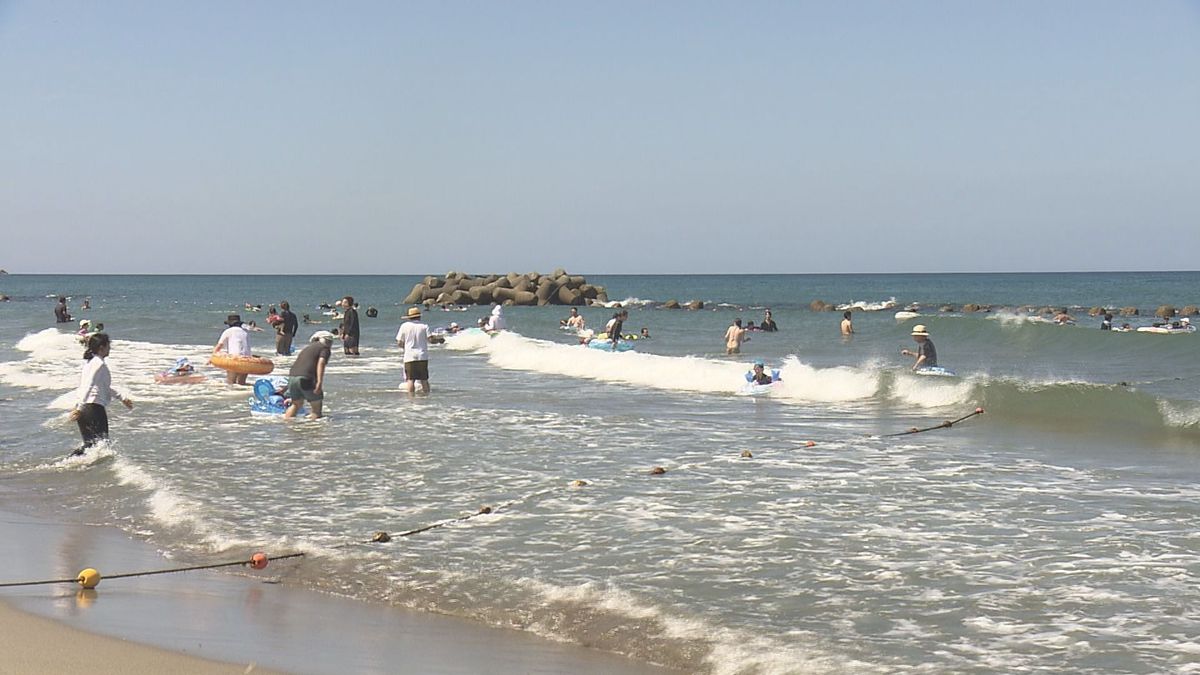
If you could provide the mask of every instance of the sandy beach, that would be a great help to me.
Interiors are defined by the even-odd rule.
[[[60,672],[117,673],[241,673],[248,672],[333,673],[563,673],[671,673],[594,650],[549,642],[524,633],[490,628],[460,619],[371,604],[292,588],[278,582],[290,569],[285,563],[274,563],[263,572],[241,575],[205,571],[104,581],[92,592],[67,584],[0,589],[0,673]],[[50,522],[23,515],[0,511],[0,558],[5,561],[0,581],[70,578],[87,566],[114,574],[176,566],[153,549],[111,528]]]

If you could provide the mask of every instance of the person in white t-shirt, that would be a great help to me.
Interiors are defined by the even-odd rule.
[[[231,356],[242,356],[247,357],[251,356],[249,333],[244,327],[239,314],[230,314],[225,323],[228,327],[221,335],[213,350],[212,355],[215,356],[224,350]],[[226,381],[228,384],[247,385],[247,374],[226,371]]]
[[[71,454],[82,455],[87,449],[108,438],[108,428],[107,407],[113,399],[119,400],[128,409],[133,409],[133,400],[120,393],[111,386],[111,375],[105,359],[109,356],[111,345],[109,335],[102,333],[97,333],[88,337],[86,349],[84,356],[85,364],[82,370],[77,403],[70,416],[78,425],[83,441],[83,445]]]
[[[417,307],[411,307],[407,312],[406,317],[408,321],[401,326],[396,336],[397,345],[404,349],[404,365],[407,391],[411,395],[415,393],[415,385],[418,380],[421,384],[422,393],[428,394],[430,390],[428,367],[428,352],[429,330],[428,325],[421,321],[421,310]]]

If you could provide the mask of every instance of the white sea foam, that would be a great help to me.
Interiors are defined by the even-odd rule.
[[[566,586],[556,585],[532,579],[522,579],[521,583],[544,598],[546,603],[562,603],[598,609],[615,616],[631,619],[652,621],[660,625],[665,636],[672,639],[706,644],[710,649],[704,660],[713,675],[733,675],[737,673],[752,672],[768,675],[783,675],[799,672],[812,673],[843,672],[848,665],[845,660],[816,648],[808,649],[783,644],[777,639],[751,634],[741,630],[718,627],[699,617],[681,617],[639,600],[636,596],[613,586],[590,582]],[[864,663],[852,662],[854,672],[870,672],[877,670]],[[559,637],[551,631],[542,630],[545,637]]]
[[[641,307],[651,305],[657,302],[651,299],[642,299],[635,297],[627,297],[626,299],[604,302],[593,303],[607,308],[628,307]]]
[[[477,333],[455,336],[446,343],[452,349],[486,354],[491,364],[505,369],[537,372],[669,390],[721,394],[736,393],[744,387],[751,364],[692,357],[666,356],[633,352],[610,352],[528,338],[515,333],[504,332],[492,337]],[[795,402],[833,402],[861,400],[875,395],[879,388],[879,374],[851,367],[817,368],[805,364],[795,357],[788,357],[780,369],[782,381],[772,393],[772,397]]]
[[[857,301],[837,305],[835,310],[842,311],[850,310],[869,311],[878,311],[895,308],[898,305],[894,296],[886,300],[877,302]]]
[[[891,386],[890,395],[905,404],[925,408],[938,408],[969,402],[975,385],[972,379],[937,378],[909,374],[901,371],[894,379]]]
[[[159,479],[130,460],[116,454],[111,466],[118,481],[124,485],[129,485],[148,493],[145,500],[151,517],[166,526],[177,528],[186,528],[215,548],[221,549],[230,547],[234,543],[203,518],[201,505],[190,499],[177,493],[164,479]]]
[[[1164,400],[1158,400],[1158,407],[1159,411],[1167,425],[1176,428],[1194,428],[1200,426],[1200,403],[1171,402]]]
[[[772,397],[801,402],[843,402],[860,400],[872,397],[878,392],[880,385],[879,373],[852,367],[815,368],[802,362],[795,356],[786,358],[780,373],[782,381],[772,392]]]

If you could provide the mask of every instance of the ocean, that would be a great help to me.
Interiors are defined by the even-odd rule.
[[[509,333],[460,335],[430,353],[432,395],[410,398],[400,390],[403,366],[393,339],[416,276],[0,276],[0,385],[0,507],[122,528],[182,563],[202,563],[250,550],[308,553],[285,583],[471,619],[701,673],[944,672],[1200,672],[1200,532],[1200,358],[1200,336],[1104,332],[1087,307],[1138,307],[1141,315],[1115,320],[1149,326],[1156,306],[1200,304],[1200,272],[1159,273],[655,276],[587,275],[631,311],[625,328],[653,335],[625,354],[586,349],[558,326],[564,307],[506,308]],[[296,312],[327,323],[301,327],[301,339],[331,323],[318,306],[345,295],[357,298],[363,323],[362,356],[334,355],[327,372],[326,420],[291,422],[249,415],[247,388],[226,388],[218,371],[202,366],[210,380],[190,387],[155,385],[152,375],[184,356],[201,366],[231,312],[265,325],[265,315],[242,307],[288,300]],[[73,325],[54,326],[55,295],[69,295],[74,316],[101,321],[115,341],[110,361],[115,386],[135,398],[135,410],[111,409],[112,442],[80,458],[65,458],[80,440],[67,419],[82,360]],[[915,377],[901,354],[914,324],[925,323],[952,378]],[[771,308],[780,332],[752,334],[741,355],[725,356],[722,335],[734,318],[757,321]],[[761,358],[783,378],[767,396],[739,396],[751,361]],[[809,311],[814,300],[895,307],[854,313],[855,336],[839,336],[840,312]],[[429,325],[474,324],[488,307],[425,313]],[[1018,310],[1026,305],[1070,308],[1078,323],[1060,327]],[[364,543],[378,530],[394,534],[478,514],[387,543]],[[979,407],[987,412],[944,430],[888,436],[967,415]],[[705,301],[701,311],[658,309],[669,299]],[[612,309],[582,308],[590,327],[602,327]],[[271,332],[251,336],[256,355],[273,353]],[[967,303],[993,305],[987,312],[938,311]],[[901,322],[893,314],[913,302],[922,316]]]

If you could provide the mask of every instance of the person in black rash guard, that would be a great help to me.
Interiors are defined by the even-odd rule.
[[[764,318],[759,325],[760,330],[767,332],[774,332],[779,330],[773,319],[771,310],[767,309],[765,312]]]
[[[628,315],[626,311],[615,313],[613,319],[610,323],[608,333],[611,344],[611,350],[616,351],[618,347],[618,341],[622,338],[623,321]]]
[[[72,321],[72,318],[68,311],[66,303],[66,298],[63,296],[58,296],[58,303],[55,308],[54,311],[57,323],[66,323]]]
[[[901,354],[908,356],[915,356],[916,360],[912,368],[913,371],[937,366],[937,356],[935,347],[930,339],[925,325],[918,324],[914,327],[911,335],[918,346],[916,351],[902,349]]]
[[[354,301],[351,296],[347,296],[342,299],[341,304],[344,312],[340,334],[343,344],[345,355],[359,355],[359,344],[360,330],[358,313],[354,305]]]
[[[278,355],[287,355],[291,353],[292,346],[292,342],[298,330],[298,321],[296,315],[290,311],[290,306],[287,300],[280,302],[281,313],[280,314],[282,321],[277,327],[276,350]]]
[[[774,381],[771,374],[764,372],[765,364],[762,360],[759,360],[754,363],[751,380],[754,384],[763,385],[771,385]]]

